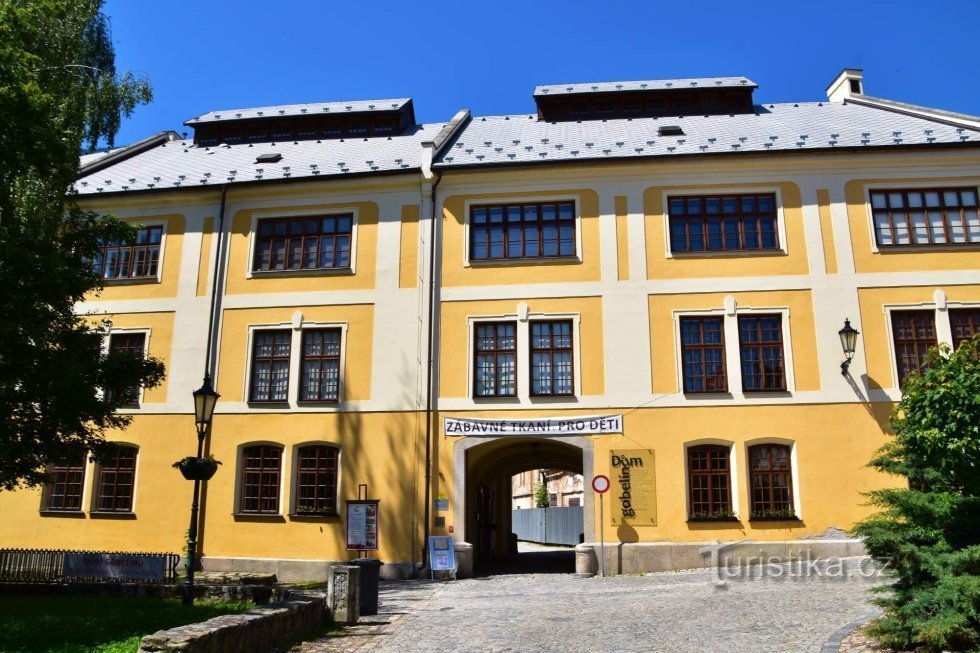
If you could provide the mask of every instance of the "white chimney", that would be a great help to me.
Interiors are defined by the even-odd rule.
[[[845,68],[841,72],[826,89],[828,99],[833,102],[842,102],[855,95],[863,95],[863,73],[862,69]]]

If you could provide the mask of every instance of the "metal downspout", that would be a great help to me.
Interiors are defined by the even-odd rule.
[[[422,553],[422,562],[423,568],[427,565],[428,555],[428,540],[430,535],[431,507],[431,463],[433,414],[435,400],[434,396],[435,388],[433,371],[434,367],[434,355],[433,346],[435,337],[437,306],[435,301],[436,287],[435,288],[437,240],[438,227],[436,221],[436,191],[442,177],[441,173],[436,173],[436,178],[431,188],[431,198],[430,221],[431,226],[429,260],[429,321],[428,319],[426,414],[425,433],[426,431],[424,510],[424,535]]]

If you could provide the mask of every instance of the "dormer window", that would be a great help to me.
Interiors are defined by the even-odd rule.
[[[685,135],[683,129],[679,126],[663,126],[658,129],[658,135],[663,136],[681,136]]]

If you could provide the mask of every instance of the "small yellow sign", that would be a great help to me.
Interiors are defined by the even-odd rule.
[[[657,508],[655,462],[654,450],[648,449],[630,449],[628,450],[612,450],[610,461],[612,487],[609,493],[613,525],[647,526],[657,526]]]

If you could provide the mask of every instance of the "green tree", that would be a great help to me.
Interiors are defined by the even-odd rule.
[[[886,610],[884,616],[872,624],[870,632],[888,646],[902,649],[919,647],[927,651],[980,649],[980,335],[951,352],[947,349],[930,351],[926,369],[904,382],[902,398],[891,417],[895,438],[878,451],[870,465],[881,471],[907,478],[907,487],[875,491],[869,497],[880,512],[861,523],[855,531],[864,537],[869,552],[878,560],[888,564],[895,583],[875,588],[881,593],[876,602]]]
[[[111,146],[122,117],[152,97],[147,83],[129,74],[117,74],[108,20],[100,11],[102,0],[0,0],[0,304],[5,318],[0,322],[0,489],[41,484],[45,465],[89,451],[103,452],[106,430],[124,428],[131,419],[116,412],[126,393],[101,393],[100,388],[154,387],[163,379],[163,365],[157,360],[103,353],[94,318],[75,314],[76,303],[99,292],[102,283],[91,264],[105,242],[129,240],[134,234],[133,227],[118,219],[79,210],[72,189],[79,170],[79,153],[103,143]]]
[[[535,500],[535,508],[546,508],[550,506],[549,496],[546,483],[538,482],[535,486],[534,494]]]

